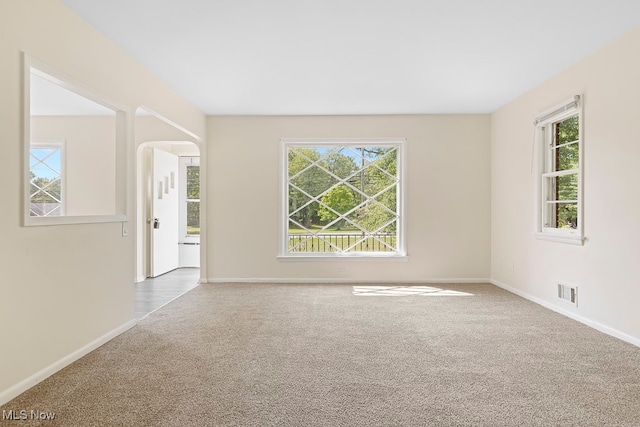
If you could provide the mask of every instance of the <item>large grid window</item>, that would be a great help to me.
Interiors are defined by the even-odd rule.
[[[402,197],[402,142],[328,143],[317,143],[285,142],[284,147],[286,220],[282,253],[292,256],[362,254],[395,256],[404,254],[401,205]]]
[[[540,119],[538,124],[543,140],[541,155],[540,191],[539,236],[548,237],[582,243],[582,196],[581,154],[582,150],[581,125],[581,116],[579,108],[579,97],[576,97],[559,108],[549,113]]]
[[[29,184],[30,188],[29,197],[29,216],[34,217],[60,216],[64,214],[63,182],[64,142],[57,142],[55,143],[32,143],[29,152]]]

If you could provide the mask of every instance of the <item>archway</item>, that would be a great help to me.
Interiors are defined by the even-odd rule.
[[[136,239],[135,262],[135,283],[139,282],[159,272],[153,272],[154,258],[154,233],[158,234],[158,228],[154,229],[153,202],[163,202],[172,197],[172,193],[180,193],[180,211],[176,216],[180,218],[180,226],[186,228],[186,204],[184,199],[186,194],[185,175],[185,159],[189,159],[189,163],[198,165],[197,189],[199,190],[198,209],[194,205],[193,201],[189,202],[189,210],[192,220],[199,219],[197,234],[192,231],[197,229],[191,223],[190,232],[186,233],[176,230],[176,235],[182,236],[174,243],[178,246],[178,260],[175,264],[177,268],[183,266],[200,267],[200,282],[206,282],[206,264],[204,264],[206,247],[205,230],[205,190],[206,162],[197,162],[204,153],[200,138],[163,117],[144,108],[139,108],[136,112],[135,135],[135,166],[136,184],[135,207]],[[165,173],[158,179],[153,177],[153,164],[154,152],[158,155],[178,158],[178,166]],[[163,231],[166,235],[167,227],[174,226],[165,221]],[[176,250],[171,242],[171,253]],[[168,197],[163,197],[159,190]]]

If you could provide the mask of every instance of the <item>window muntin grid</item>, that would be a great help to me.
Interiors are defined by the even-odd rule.
[[[401,142],[391,143],[377,143],[347,144],[341,143],[301,144],[285,143],[286,201],[287,219],[285,229],[284,253],[289,255],[338,254],[356,254],[395,255],[402,254],[400,197],[401,185]]]
[[[200,165],[188,165],[186,168],[186,188],[187,192],[186,196],[187,212],[187,225],[186,234],[190,236],[200,236]]]
[[[63,171],[62,171],[64,160],[63,143],[35,143],[30,146],[29,155],[29,216],[34,217],[47,217],[60,216],[64,215],[63,178]]]
[[[543,128],[547,138],[545,162],[545,171],[542,175],[543,181],[543,229],[577,230],[579,226],[579,212],[580,132],[579,114],[572,115],[553,122]]]

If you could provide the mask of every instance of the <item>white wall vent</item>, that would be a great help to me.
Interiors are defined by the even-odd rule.
[[[558,297],[559,299],[577,307],[577,293],[578,289],[577,286],[564,283],[558,283]]]

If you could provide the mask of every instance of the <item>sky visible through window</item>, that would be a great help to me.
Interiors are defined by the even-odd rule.
[[[314,149],[321,157],[325,157],[328,153],[332,152],[336,152],[352,158],[355,162],[360,162],[364,156],[365,160],[370,162],[375,160],[379,157],[378,153],[373,151],[367,147],[341,147],[337,150],[336,147],[315,147]]]
[[[31,172],[37,177],[49,179],[54,179],[60,177],[61,167],[61,151],[57,148],[31,148],[30,167]]]

